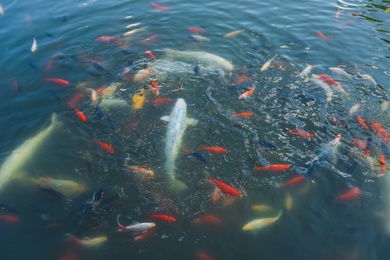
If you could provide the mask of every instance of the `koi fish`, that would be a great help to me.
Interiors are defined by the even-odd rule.
[[[138,110],[142,108],[144,104],[146,91],[144,88],[141,88],[139,92],[133,95],[132,100],[132,105],[134,110]]]
[[[173,217],[168,215],[162,214],[153,214],[149,213],[148,216],[148,218],[159,220],[166,222],[176,222],[176,218]]]
[[[252,117],[254,114],[251,112],[240,112],[242,113],[237,113],[232,115],[231,118],[237,118],[248,117]]]
[[[155,235],[156,231],[155,229],[150,229],[148,230],[143,232],[134,237],[134,239],[132,240],[140,242],[148,240]]]
[[[204,164],[207,165],[208,161],[207,160],[202,154],[195,152],[193,153],[188,155],[188,157],[194,157]]]
[[[310,80],[316,84],[320,86],[325,90],[327,97],[326,101],[329,102],[332,100],[333,93],[329,85],[325,83],[321,80],[317,78],[313,77]]]
[[[214,260],[216,259],[209,254],[205,252],[200,252],[202,251],[198,252],[195,254],[195,258],[193,259],[198,260]]]
[[[33,41],[31,49],[31,52],[34,52],[38,49],[37,44],[35,37],[33,37]]]
[[[328,69],[335,73],[346,76],[346,77],[351,78],[351,75],[347,73],[344,69],[337,67],[329,67]]]
[[[210,41],[210,38],[205,37],[200,35],[191,35],[191,39],[192,38],[198,41],[202,41],[205,42]]]
[[[102,36],[95,39],[98,41],[103,42],[117,41],[121,41],[120,40],[118,37],[106,36]]]
[[[132,35],[136,33],[138,33],[144,31],[146,27],[141,27],[143,28],[134,29],[124,33],[123,36],[127,37]]]
[[[68,102],[68,105],[72,107],[73,106],[77,104],[75,103],[77,103],[85,96],[85,92],[84,91],[80,91],[82,92],[79,92],[72,97]]]
[[[295,177],[291,179],[290,179],[281,185],[280,184],[279,188],[283,189],[291,186],[294,185],[301,183],[306,178],[303,176],[297,176],[299,177]]]
[[[19,221],[20,219],[20,217],[15,215],[1,214],[0,215],[0,220],[1,220],[8,223],[14,223]]]
[[[381,167],[381,173],[378,175],[380,176],[384,175],[386,168],[386,162],[385,158],[383,154],[380,154],[379,159],[379,163]]]
[[[330,147],[336,147],[340,144],[341,134],[337,134],[335,138],[336,139],[334,139],[327,145]]]
[[[227,33],[222,37],[226,39],[230,38],[233,38],[237,36],[239,34],[245,31],[246,30],[240,29],[242,30],[238,30]]]
[[[252,86],[250,89],[239,96],[239,99],[241,99],[251,96],[253,94],[256,87],[255,83],[254,85],[253,83]]]
[[[192,224],[202,224],[206,225],[211,226],[217,225],[221,223],[221,219],[218,217],[214,215],[203,215],[198,217],[192,221]]]
[[[229,152],[224,148],[216,146],[212,146],[208,147],[202,145],[201,147],[200,145],[200,149],[203,150],[207,151],[214,154],[219,154]]]
[[[262,218],[251,221],[244,225],[242,229],[244,231],[252,231],[261,229],[270,225],[278,220],[282,214],[283,211],[280,211],[275,217],[271,218]]]
[[[376,85],[377,85],[377,83],[370,75],[366,74],[361,74],[358,72],[357,71],[357,75],[362,78],[370,81]]]
[[[336,200],[354,200],[358,198],[359,198],[360,190],[358,187],[355,187],[349,190],[345,193],[341,194],[337,196]]]
[[[153,99],[150,103],[152,105],[159,105],[167,103],[171,103],[172,101],[172,99],[168,98],[161,97]]]
[[[69,85],[70,83],[66,80],[58,78],[45,78],[46,83],[47,82],[51,82],[59,85]]]
[[[147,50],[146,52],[145,50],[145,54],[154,60],[156,60],[156,58],[151,51]]]
[[[298,77],[308,77],[308,76],[311,71],[313,67],[314,69],[314,66],[312,65],[307,65],[307,67],[301,72],[297,75],[295,76]]]
[[[322,32],[318,31],[317,30],[317,34],[319,37],[328,41],[330,40],[330,38],[324,35]]]
[[[0,15],[4,15],[4,10],[1,4],[0,5]]]
[[[87,118],[83,112],[78,109],[74,106],[72,106],[72,107],[76,113],[78,119],[84,122],[88,121],[87,120]]]
[[[42,178],[35,179],[31,179],[32,181],[33,182],[38,184],[41,188],[45,189],[49,189],[59,193],[63,195],[64,197],[72,199],[77,198],[81,193],[85,191],[86,187],[85,185],[73,181],[67,180],[56,179],[49,177],[40,177]]]
[[[108,240],[109,239],[105,236],[102,236],[89,239],[88,238],[84,239],[79,239],[73,235],[69,234],[68,233],[69,240],[77,244],[79,244],[85,247],[97,247]]]
[[[152,41],[156,40],[159,36],[157,35],[151,35],[151,36],[141,41],[141,43],[145,44]]]
[[[326,74],[315,74],[315,77],[317,77],[325,83],[334,87],[341,92],[346,95],[348,95],[346,91],[342,88],[340,84],[337,82],[330,76]]]
[[[214,205],[215,204],[222,198],[222,194],[223,195],[218,187],[215,187],[215,188],[211,195],[211,201]]]
[[[361,105],[360,103],[358,104],[353,105],[349,111],[349,116],[353,115],[355,113],[360,109]]]
[[[140,223],[135,221],[133,221],[131,225],[125,226],[124,226],[119,223],[119,219],[120,215],[117,216],[118,231],[125,231],[136,232],[136,233],[140,232],[144,232],[155,227],[155,223],[151,222]]]
[[[365,150],[367,147],[367,142],[363,140],[355,138],[352,138],[352,140],[356,147],[360,149],[361,150]]]
[[[366,122],[362,117],[358,116],[356,118],[357,121],[363,128],[368,130],[369,129],[367,124]]]
[[[339,9],[335,14],[335,18],[338,19],[341,13],[341,12],[345,11],[343,9]]]
[[[290,165],[286,164],[270,164],[270,165],[259,167],[255,167],[255,171],[265,171],[278,172],[283,171],[289,169],[290,169]]]
[[[201,33],[199,32],[204,32],[204,30],[200,28],[195,27],[191,27],[187,29],[190,31],[195,32]]]
[[[115,152],[113,147],[110,145],[106,143],[96,139],[94,141],[98,144],[99,144],[102,149],[110,153],[114,153]]]
[[[241,84],[248,81],[248,76],[245,74],[241,74],[243,75],[240,75],[236,81],[233,83],[237,84]]]
[[[286,129],[287,132],[298,136],[305,139],[314,138],[315,135],[312,133],[306,132],[305,130],[299,129]]]
[[[276,58],[278,54],[277,53],[274,57],[269,60],[262,66],[260,70],[263,71],[267,70],[269,67],[272,61]]]
[[[152,86],[153,92],[155,96],[158,96],[159,94],[159,89],[157,83],[153,81],[151,81],[150,85]]]
[[[153,170],[144,168],[142,167],[136,166],[132,166],[125,164],[126,167],[131,170],[139,173],[149,177],[154,177],[154,173],[155,174]]]
[[[103,86],[97,90],[96,91],[98,95],[102,98],[106,98],[109,97],[115,93],[119,87],[121,87],[123,84],[119,82],[115,82],[106,87]],[[102,89],[101,91],[100,93],[100,89]]]
[[[208,180],[214,182],[215,185],[220,189],[223,194],[225,194],[233,196],[240,196],[240,192],[236,189],[229,185],[225,183],[210,176],[209,175]]]
[[[151,6],[156,9],[163,10],[169,10],[169,8],[165,6],[154,3],[151,3]]]
[[[371,126],[373,130],[373,131],[376,135],[380,137],[387,143],[389,142],[389,137],[388,133],[381,125],[381,124],[375,121],[373,121],[371,122]]]
[[[261,205],[256,204],[258,205],[254,204],[256,205],[251,205],[251,210],[256,212],[263,213],[272,212],[273,210],[273,208],[267,205],[259,204]]]
[[[154,68],[150,67],[147,68],[139,70],[133,78],[133,82],[138,82],[136,81],[144,80],[148,78],[156,73],[156,70]]]
[[[292,209],[293,203],[292,198],[290,193],[287,193],[286,196],[284,203],[285,208],[289,211]]]

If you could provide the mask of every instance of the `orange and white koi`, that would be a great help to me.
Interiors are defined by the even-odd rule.
[[[277,54],[265,63],[264,64],[261,68],[260,70],[263,71],[267,70],[271,64],[272,61],[276,58],[278,54]]]
[[[240,29],[240,30],[233,31],[225,34],[225,35],[222,37],[226,39],[230,38],[233,38],[237,36],[239,34],[245,31],[244,29]]]
[[[147,50],[146,52],[145,50],[145,54],[154,60],[156,60],[156,58],[151,51]]]
[[[118,231],[122,231],[139,232],[144,232],[155,227],[155,223],[151,222],[140,223],[135,221],[134,220],[132,225],[124,226],[119,223],[119,219],[120,215],[117,216]]]
[[[240,196],[240,192],[236,189],[229,185],[225,183],[210,176],[209,175],[208,180],[214,182],[215,185],[220,189],[223,194],[234,196]]]
[[[278,172],[283,171],[291,168],[289,164],[269,164],[271,165],[263,166],[259,166],[255,167],[255,171],[265,171]]]
[[[73,243],[79,244],[85,247],[97,247],[108,240],[109,239],[105,236],[103,236],[87,239],[79,239],[73,235],[69,234],[68,236],[70,241],[75,242]]]
[[[159,95],[159,89],[157,83],[153,81],[151,81],[150,84],[152,87],[154,95],[157,96]]]
[[[252,86],[250,89],[239,96],[239,99],[241,99],[251,96],[253,94],[256,87],[255,83],[254,85],[253,83]]]

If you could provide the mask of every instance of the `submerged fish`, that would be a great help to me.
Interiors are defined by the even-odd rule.
[[[105,236],[103,236],[92,238],[80,239],[74,236],[69,234],[68,236],[70,241],[75,242],[73,243],[79,244],[85,247],[97,247],[108,240],[109,239]]]
[[[31,52],[34,52],[38,49],[37,44],[35,37],[34,36],[33,41],[31,49]]]
[[[225,35],[222,37],[227,39],[229,38],[233,38],[237,36],[239,34],[245,31],[244,29],[239,29],[241,30],[236,30],[225,34]]]
[[[151,222],[141,223],[134,221],[133,221],[131,225],[125,226],[124,226],[119,223],[119,219],[120,215],[117,216],[118,231],[122,231],[139,232],[144,232],[154,227],[155,227],[155,223]]]
[[[169,121],[166,136],[165,156],[166,156],[165,170],[168,177],[171,185],[174,191],[182,191],[187,187],[184,183],[180,181],[175,178],[175,162],[179,152],[181,145],[183,136],[186,129],[187,125],[196,125],[197,120],[187,118],[187,106],[183,98],[179,98],[176,103],[169,117],[165,117],[161,118],[162,120]]]
[[[4,188],[7,183],[12,179],[19,177],[23,174],[23,168],[34,156],[37,150],[41,147],[44,142],[61,124],[58,120],[56,114],[53,114],[51,120],[50,126],[43,130],[33,137],[32,137],[27,140],[21,145],[13,151],[3,163],[0,169],[0,190]]]
[[[242,230],[247,231],[252,231],[261,229],[270,225],[278,220],[282,214],[283,211],[280,211],[277,215],[277,216],[270,218],[264,218],[256,219],[252,221],[249,222],[243,226]]]
[[[41,177],[43,178],[33,179],[32,180],[33,182],[38,184],[41,188],[54,190],[55,191],[60,193],[66,197],[72,199],[78,197],[81,193],[85,191],[86,188],[85,185],[72,181],[68,180],[54,179],[49,177],[45,178]]]
[[[262,66],[260,70],[263,71],[267,70],[271,64],[272,61],[276,58],[278,54],[277,54],[269,60]]]

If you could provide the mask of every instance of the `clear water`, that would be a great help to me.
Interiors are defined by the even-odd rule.
[[[378,166],[371,169],[357,153],[352,138],[371,140],[370,150],[375,167],[383,150],[382,139],[361,127],[354,118],[360,114],[367,122],[376,121],[389,130],[388,111],[383,105],[389,100],[388,80],[389,16],[385,11],[390,5],[387,1],[183,1],[167,0],[156,3],[169,7],[167,11],[153,8],[150,2],[86,0],[80,1],[15,1],[1,1],[4,12],[0,17],[0,79],[1,162],[5,162],[10,154],[26,140],[36,135],[50,124],[50,116],[55,112],[64,125],[49,136],[22,169],[27,179],[11,181],[1,192],[0,202],[18,210],[20,219],[17,223],[0,222],[0,259],[93,259],[202,259],[198,252],[204,252],[215,259],[388,259],[390,240],[385,227],[388,198],[386,177],[377,177]],[[200,123],[186,129],[180,155],[176,162],[177,176],[188,185],[188,189],[176,197],[168,193],[164,176],[166,123],[159,118],[169,115],[177,98],[186,99],[188,116],[197,119]],[[115,82],[123,84],[113,97],[125,100],[129,105],[106,108],[103,117],[94,116],[96,107],[91,101],[89,91],[76,105],[87,117],[87,122],[80,121],[68,103],[75,94],[85,91],[85,86],[95,89]],[[164,48],[182,51],[205,51],[222,57],[234,64],[234,71],[223,74],[203,67],[199,76],[194,75],[195,60],[182,63],[164,59]],[[134,82],[121,76],[125,70],[134,76],[145,65],[150,65],[163,72],[154,78],[160,84],[160,96],[170,98],[173,102],[157,106],[150,105],[154,97],[152,90],[147,93],[141,110],[133,110],[131,96],[139,91],[145,82]],[[157,223],[154,236],[140,243],[134,242],[134,234],[117,231],[116,217],[120,214],[122,223],[151,221],[146,215],[154,212],[168,214],[178,218],[176,223]],[[272,217],[283,208],[286,192],[277,186],[307,172],[314,173],[304,183],[290,188],[294,208],[285,210],[278,221],[255,233],[242,231],[242,226],[255,218]],[[26,180],[39,177],[72,180],[86,185],[87,189],[75,199],[59,199]],[[315,65],[311,73],[330,75],[343,86],[348,96],[333,90],[333,99],[327,103],[324,88],[297,76],[309,64]],[[240,190],[243,196],[229,205],[210,202],[214,186],[206,180],[208,175],[224,181]],[[118,195],[117,201],[105,209],[80,217],[80,209],[85,201],[90,201],[99,187],[104,189],[103,202]],[[311,163],[325,145],[337,135],[342,134],[341,143],[334,157],[319,165]],[[80,238],[105,236],[109,239],[98,248],[85,248],[67,240],[67,234],[73,234]],[[143,180],[123,166],[125,162],[155,170],[155,180]],[[194,226],[191,222],[201,214],[214,214],[222,220],[218,227]],[[293,168],[283,172],[254,172],[254,166],[274,163],[289,163]],[[361,189],[358,200],[339,202],[335,198],[355,186]],[[200,145],[225,147],[229,153],[216,155],[199,150]],[[308,140],[287,133],[286,129],[303,129],[316,135]],[[268,214],[252,212],[251,204],[267,204],[276,210]],[[127,46],[95,40],[100,36],[118,36]],[[278,147],[277,151],[266,151],[252,142],[266,141]],[[46,82],[44,78],[63,78],[71,85],[61,86]],[[245,100],[237,98],[253,84],[257,85],[254,94]],[[245,111],[253,112],[255,116],[243,119],[231,119],[232,114]],[[95,139],[111,144],[116,151],[112,154],[101,149]],[[351,78],[331,72],[327,67],[342,67],[350,74]],[[234,38],[225,40],[222,35],[240,29],[246,30]],[[146,29],[130,37],[122,37],[123,32],[142,27]],[[208,161],[207,165],[187,154],[201,153]],[[352,116],[347,115],[350,109],[356,103],[362,104],[360,110]],[[277,54],[268,71],[260,71],[261,66]],[[249,80],[241,84],[234,84],[240,75],[247,75]],[[195,34],[207,37],[210,41],[197,41],[190,37]],[[377,83],[357,77],[358,73],[370,75]],[[98,61],[104,68],[85,62],[85,58]],[[37,52],[30,51],[34,36],[38,45]],[[189,31],[189,27],[203,28],[204,32],[196,33]],[[344,120],[346,127],[335,123],[333,117]],[[157,62],[145,55],[146,50],[152,51]],[[183,91],[177,91],[178,76],[183,86]],[[316,32],[322,32],[328,39],[321,38]],[[144,41],[153,35],[157,35],[157,39]],[[345,10],[336,18],[338,9]],[[340,172],[352,175],[343,178]],[[10,214],[3,209],[0,214]]]

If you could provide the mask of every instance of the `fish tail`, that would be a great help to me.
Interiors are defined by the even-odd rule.
[[[58,120],[58,117],[56,113],[53,113],[51,119],[51,125],[57,127],[61,126],[62,124],[62,122]]]
[[[117,217],[118,231],[124,231],[126,229],[125,226],[124,226],[119,223],[119,219],[120,215],[119,213]]]

